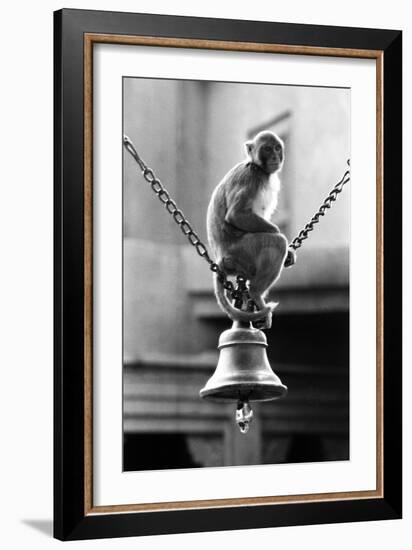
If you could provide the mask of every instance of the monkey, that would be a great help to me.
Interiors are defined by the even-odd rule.
[[[212,193],[207,212],[207,233],[210,246],[218,266],[227,275],[241,276],[249,282],[248,292],[251,299],[257,307],[257,311],[245,311],[235,308],[228,300],[224,287],[217,274],[214,272],[214,287],[217,301],[222,310],[233,320],[252,322],[264,319],[263,328],[271,328],[272,313],[278,303],[266,303],[264,299],[269,289],[278,279],[287,257],[290,266],[295,262],[294,252],[288,249],[287,239],[270,219],[277,205],[280,188],[279,174],[284,164],[284,143],[278,136],[269,131],[262,131],[251,140],[245,143],[247,158],[232,168],[223,178]]]

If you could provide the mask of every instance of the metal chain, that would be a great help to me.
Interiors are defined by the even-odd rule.
[[[231,297],[239,307],[248,293],[245,279],[239,275],[237,278],[238,285],[236,289],[234,285],[228,278],[225,273],[210,257],[207,249],[194,230],[191,225],[177,205],[171,198],[167,190],[156,176],[153,170],[146,165],[137,152],[131,140],[124,134],[123,142],[125,147],[135,160],[142,172],[144,178],[150,185],[153,191],[158,197],[190,243],[196,250],[199,256],[205,259],[208,264],[210,269],[217,274],[219,280],[227,291],[231,293]],[[301,247],[304,240],[308,238],[308,234],[312,231],[320,219],[331,206],[343,189],[344,185],[350,181],[350,170],[348,169],[326,198],[315,215],[311,219],[289,245],[289,249],[296,250]],[[350,166],[350,160],[346,161]]]
[[[190,243],[196,250],[199,256],[205,259],[212,271],[216,273],[224,288],[231,293],[233,299],[239,299],[239,293],[235,288],[234,284],[228,279],[225,273],[210,257],[206,247],[193,229],[190,223],[179,208],[175,201],[171,199],[169,193],[154,173],[145,163],[138,154],[131,140],[124,134],[123,142],[125,147],[135,160],[142,172],[144,178],[150,185],[153,191],[158,197],[181,230],[183,234],[187,237]],[[238,282],[244,278],[238,277]]]
[[[304,240],[308,238],[308,234],[313,230],[315,225],[319,222],[320,218],[325,215],[326,211],[332,207],[332,203],[336,201],[338,195],[342,192],[344,185],[350,181],[350,170],[348,169],[345,173],[342,178],[335,186],[326,198],[316,213],[311,219],[293,240],[288,247],[291,249],[296,250],[301,247]],[[350,159],[346,162],[350,167]]]

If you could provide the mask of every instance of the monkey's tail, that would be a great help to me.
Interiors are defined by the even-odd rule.
[[[256,312],[248,312],[242,311],[234,307],[229,301],[225,293],[224,285],[220,282],[216,273],[214,273],[214,289],[217,301],[221,309],[234,321],[254,322],[267,316],[274,309],[274,305],[268,305]]]

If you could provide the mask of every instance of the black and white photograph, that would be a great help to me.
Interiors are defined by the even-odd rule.
[[[350,460],[349,375],[350,370],[349,311],[351,104],[350,88],[134,77],[123,77],[123,471],[204,468]]]

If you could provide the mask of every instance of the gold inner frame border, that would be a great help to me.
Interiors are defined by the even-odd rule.
[[[383,74],[384,55],[382,50],[371,50],[241,42],[128,35],[84,33],[84,245],[84,511],[85,515],[196,509],[318,502],[380,498],[384,496],[383,475],[383,384],[384,376],[383,353],[383,262],[384,258],[383,239]],[[93,45],[97,43],[128,45],[269,53],[339,57],[367,58],[376,60],[376,263],[376,350],[377,354],[376,369],[376,490],[276,496],[234,498],[134,504],[94,506],[93,501],[93,283]]]

